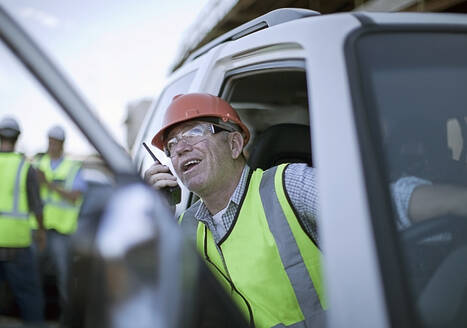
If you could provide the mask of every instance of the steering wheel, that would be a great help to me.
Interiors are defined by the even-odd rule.
[[[410,227],[402,232],[402,241],[405,247],[413,247],[421,244],[421,243],[430,239],[434,239],[438,236],[440,241],[443,237],[445,241],[449,240],[456,245],[467,244],[467,218],[453,215],[446,215],[435,218],[422,221],[414,224]]]
[[[410,282],[414,295],[419,295],[429,282],[433,275],[445,259],[453,252],[460,247],[467,244],[467,218],[453,215],[446,215],[439,217],[426,220],[414,224],[407,229],[401,232],[401,239],[406,265],[410,273]]]
[[[451,215],[426,220],[415,224],[401,233],[401,239],[406,265],[408,269],[410,286],[419,311],[420,317],[429,327],[456,326],[461,322],[465,322],[466,318],[462,309],[467,302],[467,253],[467,218]]]

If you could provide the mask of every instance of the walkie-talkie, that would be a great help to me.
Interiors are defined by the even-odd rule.
[[[170,205],[174,205],[178,204],[181,200],[181,188],[178,186],[174,187],[167,187],[162,190],[166,195],[168,201]],[[160,163],[160,161],[156,158],[155,154],[151,151],[145,142],[141,143],[151,156],[155,163],[161,164]]]

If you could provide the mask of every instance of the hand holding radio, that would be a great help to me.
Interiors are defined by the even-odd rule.
[[[156,190],[160,190],[166,193],[168,200],[170,205],[174,205],[180,202],[181,198],[181,190],[178,184],[177,179],[171,172],[168,167],[160,163],[152,152],[147,145],[143,141],[143,145],[148,152],[154,160],[154,164],[145,171],[144,176],[144,180],[151,186]]]

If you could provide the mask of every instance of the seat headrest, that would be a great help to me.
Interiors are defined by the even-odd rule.
[[[255,137],[251,148],[251,152],[248,161],[248,165],[253,169],[260,168],[264,170],[282,163],[294,163],[301,162],[306,163],[311,166],[312,162],[310,132],[309,127],[305,125],[295,124],[279,124],[270,127]]]

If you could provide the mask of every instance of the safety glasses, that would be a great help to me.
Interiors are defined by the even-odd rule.
[[[223,131],[232,132],[236,129],[226,127],[211,123],[200,123],[196,125],[184,131],[183,131],[167,140],[165,144],[164,151],[168,157],[172,157],[175,149],[180,142],[182,141],[189,145],[193,146],[206,139],[207,137]]]

